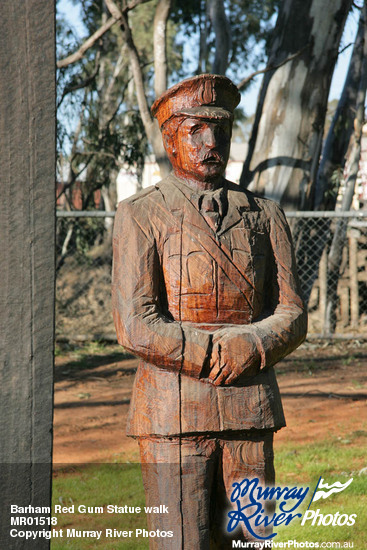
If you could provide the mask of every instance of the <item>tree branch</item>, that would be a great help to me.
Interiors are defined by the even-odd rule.
[[[97,151],[91,151],[86,150],[82,151],[77,151],[76,154],[80,156],[86,156],[90,157],[91,156],[95,156],[111,158],[114,162],[117,167],[121,167],[122,163],[119,162],[118,159],[114,153],[110,153],[106,151],[101,151],[95,150]]]
[[[139,5],[142,4],[150,2],[152,0],[135,0],[131,2],[127,5],[121,10],[119,8],[114,2],[113,0],[105,0],[105,3],[112,16],[116,18],[117,20],[121,19],[122,15],[125,15]]]
[[[87,39],[77,51],[63,59],[57,62],[57,68],[63,68],[81,59],[84,55],[87,50],[94,45],[94,43],[118,21],[118,19],[111,17],[94,33]]]
[[[134,1],[127,5],[127,7],[122,11],[125,13],[132,10],[139,5],[142,4],[150,2],[152,0],[134,0]]]
[[[78,172],[74,172],[73,165],[73,161],[76,155],[77,143],[79,139],[82,130],[84,119],[86,107],[86,97],[88,91],[84,90],[84,98],[79,116],[79,118],[75,132],[73,137],[71,151],[69,157],[69,171],[66,183],[62,180],[63,188],[58,196],[57,195],[57,201],[61,195],[64,194],[66,195],[65,191],[71,187],[79,176],[84,170],[85,166]],[[61,177],[63,174],[61,170]]]
[[[138,107],[147,137],[151,144],[156,158],[160,168],[162,176],[169,172],[170,168],[168,160],[163,146],[159,129],[151,114],[145,92],[144,81],[142,67],[139,56],[128,20],[128,11],[140,4],[146,3],[151,0],[136,0],[127,5],[121,12],[113,0],[105,0],[107,7],[111,13],[119,17],[121,13],[121,23],[120,28],[124,35],[126,44],[129,54],[131,71],[134,81],[137,98]],[[158,6],[167,4],[167,0],[160,0]],[[171,0],[168,0],[169,5]]]
[[[276,70],[290,61],[291,61],[300,55],[309,45],[307,45],[301,49],[284,60],[278,64],[276,65],[269,65],[265,68],[254,72],[240,82],[237,86],[240,91],[249,83],[252,79],[260,74],[263,74],[273,70]]]
[[[355,43],[351,42],[345,46],[340,50],[338,52],[338,56],[340,55]]]
[[[122,13],[118,6],[111,0],[105,0],[105,5],[106,3],[107,8],[112,16],[113,17],[117,20],[120,20],[122,17]],[[124,11],[128,10],[127,9],[127,7],[126,7]]]
[[[108,8],[111,14],[119,15],[122,24],[120,28],[123,31],[127,48],[129,53],[130,63],[136,90],[139,109],[148,139],[152,142],[153,138],[153,121],[145,94],[143,76],[138,52],[134,42],[130,26],[129,25],[127,13],[128,9],[126,7],[123,14],[112,0],[105,0],[107,8]],[[134,6],[149,1],[149,0],[136,1],[129,4],[130,8],[134,3]]]
[[[109,112],[108,116],[109,120],[105,125],[105,128],[107,128],[110,120],[111,122],[111,99],[116,81],[124,65],[124,60],[126,56],[125,53],[124,48],[121,49],[119,56],[116,62],[114,71],[108,83],[107,88],[104,95],[104,102],[109,108]],[[124,94],[124,90],[119,94],[122,101]],[[112,112],[115,112],[116,106],[113,106]],[[121,101],[119,101],[118,106],[120,105]]]
[[[57,108],[59,108],[64,98],[67,94],[86,87],[94,80],[98,73],[99,69],[100,52],[97,52],[95,63],[95,67],[92,73],[86,77],[83,81],[73,85],[72,84],[66,85],[61,96],[60,100],[57,105]]]
[[[110,18],[85,41],[77,51],[63,59],[59,60],[57,63],[57,68],[63,68],[81,59],[89,48],[93,46],[96,41],[100,38],[116,23],[122,19],[123,14],[126,14],[140,4],[146,3],[152,0],[135,0],[125,7],[122,12],[119,9],[111,0],[105,0],[106,5],[111,13],[112,17]]]

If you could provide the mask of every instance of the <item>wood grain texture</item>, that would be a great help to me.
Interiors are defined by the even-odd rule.
[[[219,232],[214,233],[189,200],[190,189],[175,176],[171,176],[154,188],[120,203],[115,220],[113,294],[114,315],[119,343],[143,359],[136,376],[128,431],[133,435],[169,434],[246,429],[277,429],[285,425],[273,365],[296,347],[305,337],[306,317],[299,291],[290,236],[283,213],[273,202],[255,196],[230,183],[225,183],[228,204],[227,215]],[[244,370],[231,385],[215,385],[210,378],[210,354],[216,341],[221,341],[222,350],[228,349],[233,363]],[[182,374],[179,391],[177,374]]]
[[[267,472],[273,472],[272,432],[286,425],[273,366],[302,342],[306,336],[307,318],[300,290],[290,232],[283,212],[275,203],[255,195],[224,179],[231,138],[232,112],[238,102],[238,92],[228,78],[202,74],[175,86],[155,102],[152,109],[161,127],[164,144],[174,172],[159,183],[119,204],[115,217],[112,300],[118,342],[141,358],[134,385],[128,421],[128,434],[139,438],[147,502],[168,503],[176,512],[172,520],[177,538],[151,541],[151,548],[180,548],[200,550],[231,547],[230,540],[215,542],[215,522],[209,512],[217,501],[223,527],[228,502],[222,499],[223,481],[256,474],[263,482],[273,479]],[[203,503],[200,518],[193,510],[193,501]],[[149,517],[150,525],[160,525],[161,518]],[[184,454],[189,447],[193,450],[187,464]],[[177,461],[171,457],[177,450]],[[252,539],[243,533],[245,540]]]
[[[1,211],[1,336],[2,340],[1,361],[1,496],[1,518],[0,547],[5,548],[24,548],[25,542],[21,539],[9,539],[9,502],[20,506],[37,505],[48,506],[50,501],[50,485],[52,430],[52,385],[54,326],[55,152],[55,66],[54,3],[40,0],[16,0],[2,5],[0,41],[0,132],[1,138],[0,161],[1,187],[0,207]],[[28,541],[27,548],[46,548],[50,545],[44,538],[33,544]]]
[[[150,550],[228,550],[232,548],[232,539],[244,541],[253,540],[245,526],[239,527],[230,535],[222,528],[225,521],[223,511],[231,508],[230,498],[233,488],[233,483],[248,477],[257,477],[263,486],[274,483],[273,453],[272,449],[273,433],[258,433],[250,435],[243,434],[236,439],[205,436],[198,436],[194,438],[143,438],[139,440],[143,479],[146,495],[146,506],[158,506],[158,502],[164,502],[168,509],[168,513],[148,515],[148,530],[173,531],[173,538],[155,538],[150,540]],[[273,516],[275,503],[266,502],[265,506],[269,515]],[[254,529],[261,537],[267,534],[263,526]],[[181,504],[177,496],[181,491],[183,496]],[[164,485],[162,479],[170,481]],[[249,503],[244,500],[244,505]]]

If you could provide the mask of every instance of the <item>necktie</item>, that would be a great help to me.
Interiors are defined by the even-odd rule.
[[[215,231],[219,229],[221,222],[223,213],[221,192],[223,191],[221,189],[214,192],[205,193],[201,196],[200,201],[200,208],[201,212],[209,226]]]

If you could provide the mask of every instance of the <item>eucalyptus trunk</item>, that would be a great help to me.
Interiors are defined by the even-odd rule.
[[[355,117],[357,96],[361,75],[361,69],[363,58],[364,32],[364,18],[362,12],[361,13],[358,30],[343,90],[331,123],[322,153],[322,155],[316,181],[315,209],[320,210],[334,210],[339,189],[339,185],[345,164],[347,151],[353,131],[353,126]]]
[[[230,26],[224,7],[224,0],[209,0],[208,10],[213,29],[215,36],[215,57],[213,62],[212,71],[215,74],[220,74],[225,75],[227,70],[230,52],[232,44]]]
[[[314,183],[319,162],[329,90],[345,21],[353,0],[336,0],[329,2],[322,0],[285,0],[281,5],[269,58],[268,66],[277,66],[285,59],[297,53],[289,62],[265,74],[261,90],[247,157],[241,178],[242,185],[275,200],[288,210],[311,209],[313,204]]]
[[[354,132],[351,138],[351,145],[350,147],[348,173],[345,183],[345,189],[341,207],[342,212],[350,210],[355,190],[361,153],[361,142],[363,130],[363,125],[365,121],[365,107],[367,83],[367,7],[365,2],[361,17],[364,23],[363,60],[360,81],[357,98],[356,112],[354,122]],[[342,219],[337,222],[328,256],[328,296],[326,310],[325,328],[328,333],[334,332],[336,323],[337,290],[340,273],[340,267],[347,229],[347,219]]]
[[[361,70],[363,58],[364,32],[364,19],[361,15],[358,31],[341,97],[331,123],[322,153],[322,157],[316,178],[314,208],[316,210],[334,210],[346,159],[348,147],[353,131],[358,90],[361,78]],[[300,271],[304,300],[308,303],[314,283],[318,276],[320,262],[325,247],[330,244],[331,220],[320,218],[311,231],[305,226],[296,228],[295,235],[298,240],[297,245],[297,258]]]

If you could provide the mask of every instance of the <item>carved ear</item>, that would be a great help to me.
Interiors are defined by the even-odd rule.
[[[171,139],[171,144],[170,151],[171,155],[175,157],[177,155],[177,151],[175,146],[174,144],[174,140]]]
[[[168,155],[176,156],[177,152],[175,142],[174,134],[167,128],[168,129],[163,129],[162,134],[163,143]]]

